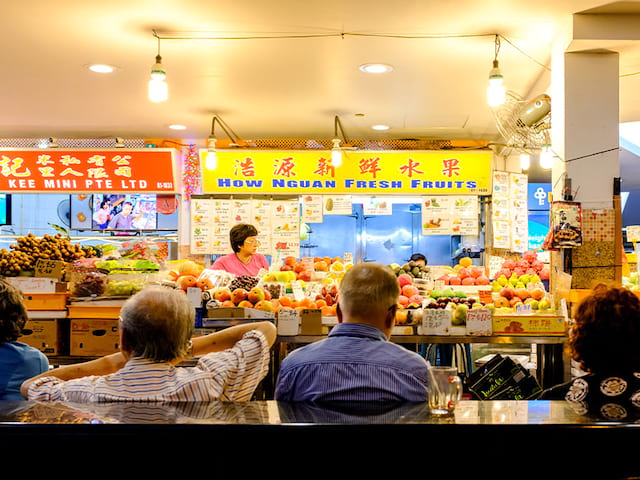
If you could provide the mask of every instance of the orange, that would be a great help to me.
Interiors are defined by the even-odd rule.
[[[286,296],[283,296],[278,299],[280,305],[283,306],[291,306],[292,302],[291,298]]]
[[[315,300],[316,308],[320,308],[320,309],[326,306],[328,306],[327,305],[326,301],[322,299]]]
[[[462,257],[459,262],[459,264],[463,267],[468,267],[472,265],[472,259],[469,257]]]
[[[311,300],[307,297],[305,297],[298,303],[300,307],[310,308],[309,305],[311,304]]]

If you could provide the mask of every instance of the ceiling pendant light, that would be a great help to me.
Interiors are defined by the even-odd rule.
[[[235,133],[222,119],[215,115],[212,120],[210,137],[208,137],[207,144],[207,149],[205,161],[205,169],[211,171],[217,169],[218,162],[216,145],[217,139],[215,133],[215,127],[216,123],[219,123],[221,127],[230,139],[230,146],[235,147],[240,146],[240,140]]]
[[[489,84],[487,88],[487,104],[492,107],[497,107],[504,104],[506,100],[506,90],[503,84],[504,78],[499,67],[498,56],[500,48],[500,40],[498,35],[495,36],[495,56],[493,62],[493,67],[489,74]]]
[[[544,169],[551,169],[553,166],[553,160],[554,156],[552,151],[549,145],[545,145],[542,150],[540,154],[540,167]]]
[[[332,166],[336,167],[340,167],[342,164],[342,150],[340,146],[341,140],[337,138],[332,139],[333,145],[331,153],[331,162]]]
[[[527,153],[521,153],[520,156],[520,166],[522,170],[528,170],[530,167],[530,155]]]
[[[150,101],[158,103],[168,100],[168,85],[166,81],[166,73],[161,63],[162,59],[160,55],[160,38],[154,33],[154,34],[158,39],[158,51],[155,62],[151,70],[150,78],[148,86],[148,95]]]
[[[215,146],[216,144],[216,139],[212,134],[208,139],[207,144],[208,142],[208,148],[206,156],[205,168],[210,171],[217,169],[217,154]]]
[[[332,166],[336,167],[340,167],[342,164],[343,151],[343,147],[341,147],[341,141],[338,135],[338,129],[342,133],[342,137],[345,143],[348,143],[341,124],[339,117],[336,115],[334,118],[334,137],[332,141],[333,145],[331,152],[331,162]]]

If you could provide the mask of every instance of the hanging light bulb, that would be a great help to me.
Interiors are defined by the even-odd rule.
[[[331,162],[334,167],[339,167],[342,163],[342,150],[340,146],[341,141],[338,137],[333,140],[333,145],[331,155]]]
[[[149,101],[158,102],[162,102],[168,100],[168,85],[165,80],[166,76],[166,73],[161,63],[161,55],[156,55],[156,62],[152,68],[148,88]]]
[[[489,84],[487,88],[487,101],[489,106],[496,107],[504,104],[506,100],[506,90],[503,84],[504,78],[499,67],[498,56],[500,48],[500,40],[498,35],[495,36],[495,56],[493,62],[493,67],[489,74]]]
[[[160,39],[154,30],[154,35],[158,40],[158,51],[156,56],[155,63],[152,67],[148,87],[148,98],[153,102],[162,102],[168,100],[168,85],[166,81],[166,73],[162,64],[162,59],[160,53]]]
[[[540,154],[540,164],[541,168],[546,169],[551,169],[553,166],[553,159],[554,155],[549,145],[545,145],[542,150]]]
[[[530,166],[530,155],[526,153],[521,153],[520,156],[520,166],[522,170],[528,170]]]
[[[205,165],[206,169],[211,171],[217,169],[217,153],[215,147],[216,141],[215,137],[210,136],[208,140],[208,150],[206,156],[206,160]]]

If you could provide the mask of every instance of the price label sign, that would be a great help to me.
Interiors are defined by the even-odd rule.
[[[520,305],[516,305],[516,313],[519,314],[531,314],[532,312],[532,308],[531,304],[518,304]]]
[[[424,335],[450,335],[451,323],[451,312],[444,309],[427,308],[423,310],[422,330]]]
[[[58,260],[54,260],[44,259],[41,258],[37,260],[35,267],[35,277],[41,277],[54,278],[60,280],[62,277],[65,264],[64,262]]]
[[[195,287],[188,287],[186,291],[187,297],[194,307],[195,308],[202,307],[202,289]]]
[[[628,242],[636,243],[639,239],[640,241],[640,225],[630,225],[626,227],[626,237]]]
[[[277,331],[278,335],[287,336],[293,336],[298,335],[300,328],[301,318],[299,310],[289,310],[285,309],[278,312],[277,323]]]
[[[293,295],[295,300],[299,302],[300,301],[304,298],[304,293],[300,284],[299,281],[292,281],[291,283],[291,287]]]
[[[466,331],[468,335],[485,336],[490,336],[492,333],[492,314],[490,310],[483,308],[476,308],[474,309],[470,309],[467,313]]]
[[[344,255],[344,262],[347,263],[353,263],[353,254],[349,252],[345,252]]]
[[[487,304],[493,303],[493,299],[492,292],[491,290],[480,290],[478,291],[479,301],[486,305]]]

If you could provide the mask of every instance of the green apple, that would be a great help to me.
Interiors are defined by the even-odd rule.
[[[547,310],[551,307],[550,302],[546,299],[544,299],[539,301],[538,308],[540,310]]]
[[[462,304],[457,306],[454,313],[452,317],[452,325],[458,326],[466,324],[466,320],[468,308],[467,305]]]

